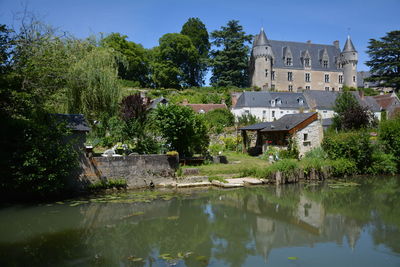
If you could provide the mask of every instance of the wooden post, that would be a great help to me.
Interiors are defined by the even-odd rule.
[[[246,130],[241,130],[242,137],[243,147],[243,151],[242,151],[243,153],[247,153],[247,134]]]

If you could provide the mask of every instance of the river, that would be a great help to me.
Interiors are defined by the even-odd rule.
[[[400,177],[364,177],[352,180],[320,183],[304,183],[279,186],[261,186],[227,190],[213,189],[198,189],[154,191],[129,191],[52,203],[21,205],[3,205],[0,210],[0,266],[325,266],[400,266]]]

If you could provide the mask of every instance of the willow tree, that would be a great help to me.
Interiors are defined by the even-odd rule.
[[[118,79],[118,66],[115,57],[109,49],[100,47],[96,47],[85,55],[77,62],[72,66],[69,72],[68,93],[68,111],[71,113],[83,113],[89,119],[93,119],[108,118],[116,114],[121,94],[121,88]]]

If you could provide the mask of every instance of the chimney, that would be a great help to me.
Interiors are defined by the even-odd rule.
[[[336,47],[334,48],[340,49],[339,45],[339,41],[337,40],[336,39],[333,43],[333,45]]]
[[[359,95],[362,100],[364,100],[364,91],[362,90],[357,91],[359,92]]]
[[[311,40],[309,40],[308,39],[307,44],[311,44]]]
[[[189,103],[187,99],[184,99],[182,102],[183,105],[187,105]]]
[[[231,103],[232,103],[231,107],[234,108],[236,106],[237,102],[238,99],[241,93],[238,93],[234,92],[232,93],[231,94]]]

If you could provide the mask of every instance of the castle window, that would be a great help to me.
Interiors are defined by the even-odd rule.
[[[268,70],[266,68],[265,73],[265,77],[268,77]]]
[[[292,62],[292,58],[288,57],[286,59],[286,65],[288,66],[292,66],[293,65]]]
[[[274,90],[275,88],[275,84],[271,84],[271,89]]]
[[[307,90],[310,90],[310,86],[305,86],[306,91]]]
[[[323,60],[323,66],[324,68],[328,68],[328,60]]]
[[[353,76],[353,82],[356,82],[356,76]]]
[[[275,117],[275,111],[272,111],[272,117]]]
[[[288,86],[288,91],[292,92],[293,90],[293,86],[291,85]]]
[[[292,72],[288,72],[288,81],[293,81],[293,76]]]
[[[275,71],[272,71],[271,74],[271,80],[275,80]]]
[[[342,87],[339,87],[338,90],[341,91],[342,91]]]
[[[305,58],[304,61],[304,66],[306,67],[310,67],[310,58]]]
[[[339,83],[342,84],[343,82],[343,75],[339,75]]]
[[[325,91],[329,91],[329,87],[325,87]]]
[[[310,73],[305,73],[305,82],[310,82]]]
[[[325,74],[324,77],[325,83],[329,83],[329,74]]]

